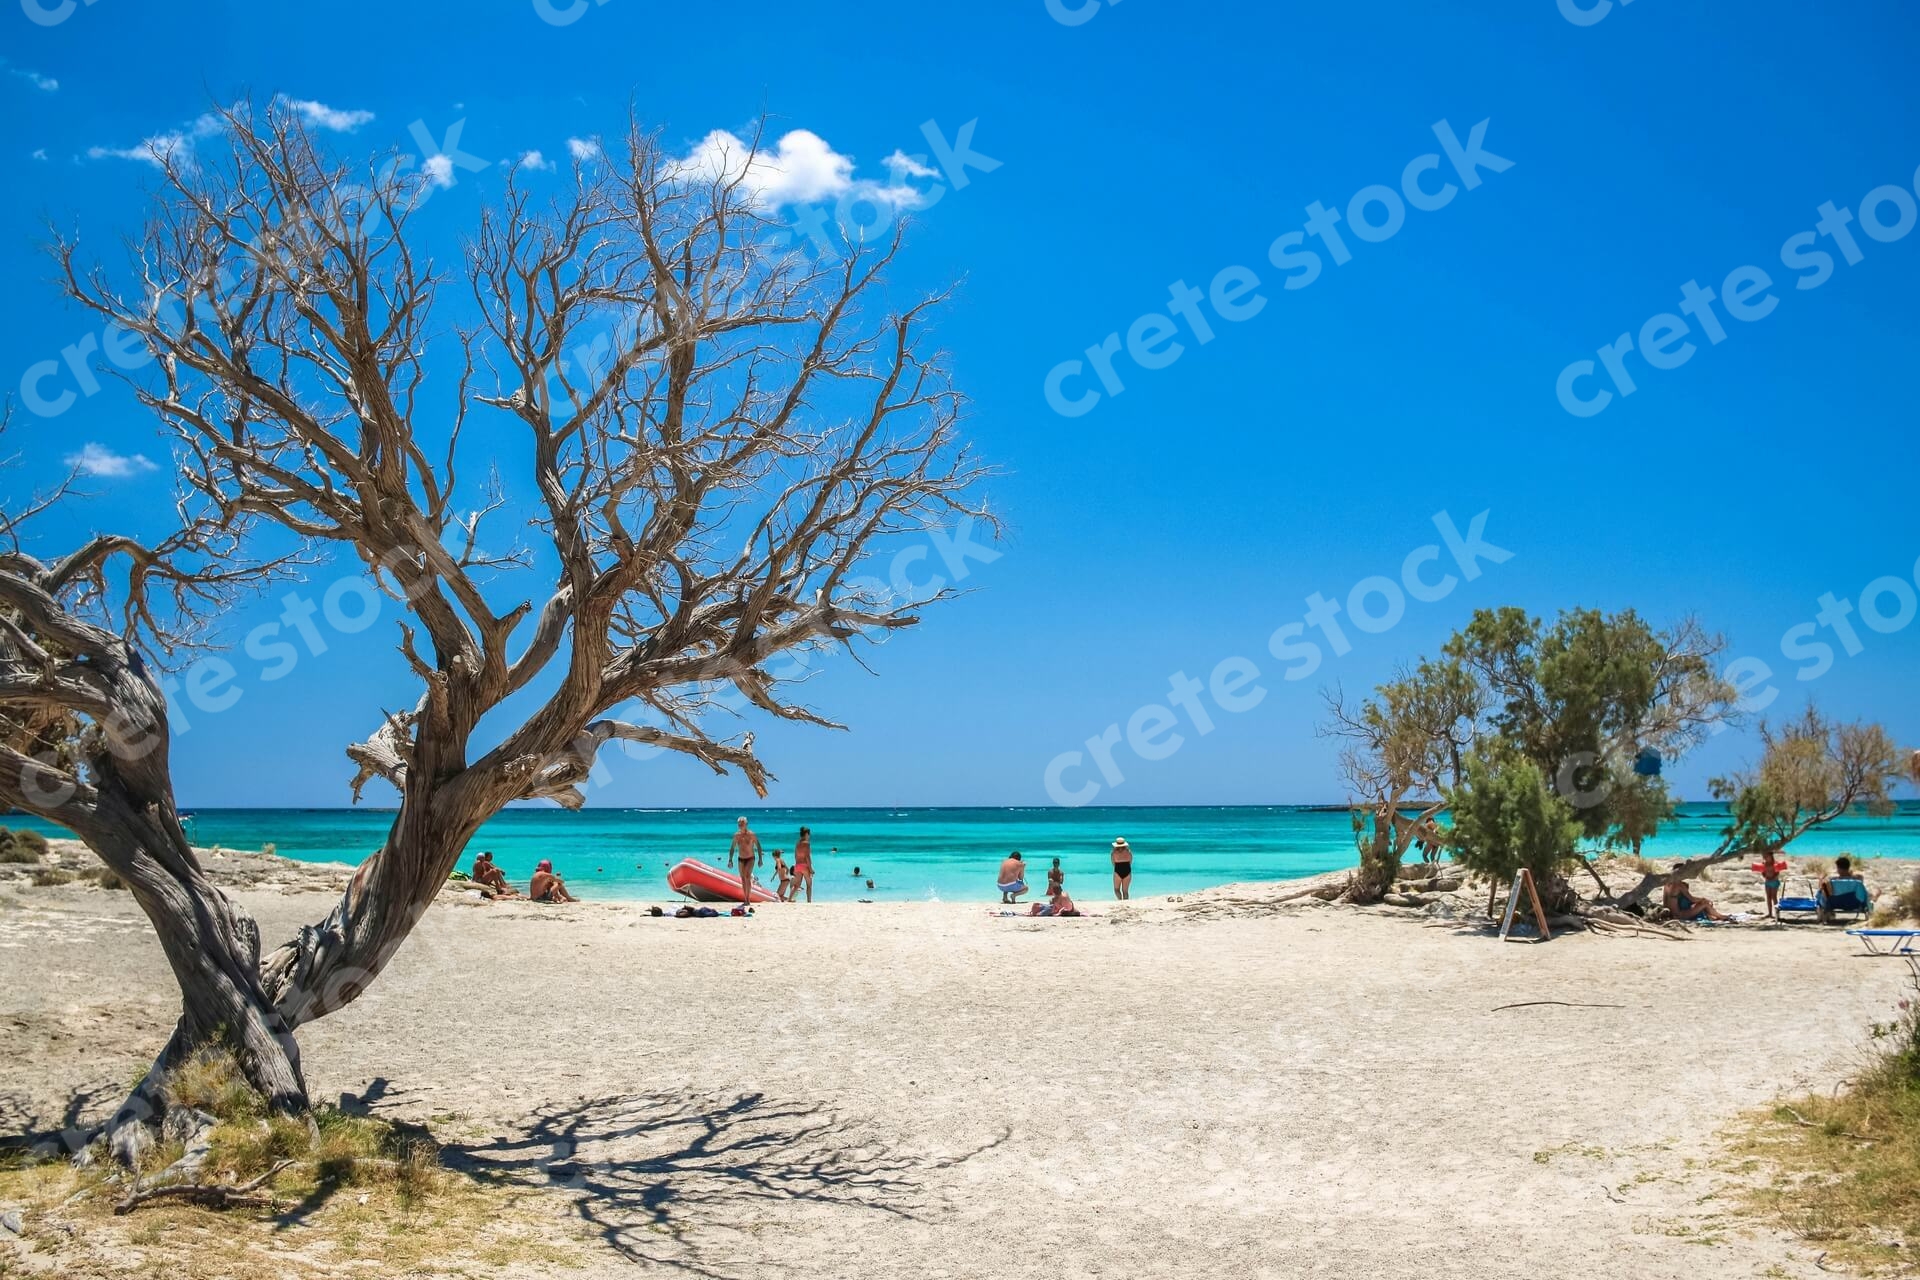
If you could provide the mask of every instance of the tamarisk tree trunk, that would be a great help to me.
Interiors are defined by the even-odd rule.
[[[166,700],[132,647],[115,635],[67,613],[46,589],[17,562],[0,571],[0,602],[10,615],[5,629],[13,642],[1,663],[7,694],[9,742],[0,747],[0,801],[71,828],[125,884],[150,921],[182,995],[180,1021],[149,1073],[109,1123],[117,1155],[131,1162],[151,1140],[150,1129],[161,1113],[158,1085],[168,1071],[199,1046],[223,1039],[235,1050],[249,1080],[278,1111],[305,1110],[308,1100],[292,1029],[262,985],[257,922],[209,881],[182,829],[171,788]],[[23,725],[16,710],[35,701],[55,714]],[[71,707],[92,717],[92,731],[72,732]],[[34,755],[23,751],[22,729],[44,749]],[[84,770],[61,767],[79,753]]]

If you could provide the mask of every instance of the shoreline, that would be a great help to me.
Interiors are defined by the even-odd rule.
[[[993,874],[1011,848],[1026,852],[1030,885],[1043,886],[1050,863],[1059,857],[1069,893],[1082,905],[1112,900],[1107,845],[1123,833],[1135,849],[1135,898],[1199,892],[1233,884],[1277,884],[1354,869],[1358,858],[1345,812],[1187,807],[1176,810],[1131,809],[1092,814],[975,809],[966,811],[807,811],[759,820],[763,848],[789,847],[803,817],[813,826],[816,901],[998,903]],[[538,860],[550,857],[573,893],[591,900],[662,904],[681,900],[665,885],[668,869],[689,856],[725,872],[726,844],[716,836],[714,817],[727,811],[648,813],[590,811],[580,814],[528,809],[484,826],[455,865],[468,872],[473,854],[490,849],[511,884],[524,892]],[[335,810],[313,815],[264,809],[250,814],[202,813],[188,835],[201,850],[271,850],[288,862],[322,869],[351,867],[381,844],[391,817],[386,813]],[[1839,855],[1920,858],[1920,807],[1891,819],[1848,817],[1795,843],[1789,859],[1796,865]],[[1714,848],[1727,820],[1706,810],[1685,811],[1644,848],[1647,859],[1661,866]]]
[[[193,850],[214,883],[229,892],[295,894],[342,893],[357,868],[347,863],[310,861],[262,851],[197,845]],[[1329,905],[1310,896],[1313,890],[1340,882],[1355,869],[1349,866],[1304,875],[1234,880],[1171,892],[1141,893],[1124,901],[1113,899],[1104,879],[1094,890],[1068,888],[1080,909],[1087,913],[1222,901],[1267,904],[1298,902]],[[724,910],[735,904],[702,904],[673,892],[662,880],[657,894],[580,896],[581,884],[569,881],[577,901],[569,904],[534,903],[524,897],[491,899],[470,881],[449,879],[437,897],[442,902],[501,907],[521,906],[548,913],[573,907],[641,908],[712,905]],[[1024,917],[1035,901],[1044,900],[1043,883],[1007,909],[988,888],[978,897],[889,898],[868,900],[818,899],[814,902],[756,903],[754,909],[908,907],[1005,910]],[[1363,911],[1418,911],[1454,919],[1470,918],[1476,900],[1484,906],[1483,886],[1462,879],[1458,888],[1439,893],[1420,890],[1418,880],[1403,879],[1385,902],[1352,909]],[[105,865],[78,839],[49,840],[49,860],[42,864],[0,864],[0,888],[30,883],[36,870],[50,869],[74,876],[82,888]],[[1760,878],[1737,859],[1696,878],[1696,895],[1713,899],[1725,909],[1764,911]],[[1870,857],[1856,858],[1856,869],[1866,877],[1876,901],[1911,884],[1920,873],[1920,858]],[[1640,861],[1624,854],[1594,858],[1594,866],[1616,893],[1640,881]],[[1825,861],[1817,857],[1795,857],[1789,852],[1789,882],[1807,877],[1809,865]],[[1443,860],[1435,866],[1451,868],[1456,864]],[[1443,899],[1446,911],[1432,910]],[[1408,862],[1409,871],[1424,864]]]

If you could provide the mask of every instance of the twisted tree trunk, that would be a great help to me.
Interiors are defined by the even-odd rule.
[[[178,815],[171,786],[165,700],[129,648],[116,642],[94,648],[85,661],[89,683],[111,709],[87,756],[91,784],[74,794],[51,778],[23,778],[21,806],[69,826],[124,882],[148,918],[181,991],[181,1014],[173,1034],[148,1074],[116,1112],[107,1129],[116,1157],[131,1163],[145,1151],[163,1111],[159,1087],[167,1074],[202,1045],[222,1041],[234,1050],[248,1078],[276,1111],[295,1112],[307,1109],[307,1093],[291,1028],[262,988],[259,967],[260,938],[256,921],[209,880],[189,844]]]

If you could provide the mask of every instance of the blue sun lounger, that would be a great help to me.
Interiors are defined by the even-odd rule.
[[[1855,929],[1847,931],[1849,936],[1858,937],[1871,955],[1920,956],[1920,930],[1908,929]]]
[[[1827,894],[1817,889],[1810,879],[1805,881],[1808,892],[1805,896],[1783,897],[1776,903],[1776,911],[1784,918],[1788,914],[1818,918],[1824,908],[1830,916],[1851,915],[1862,918],[1871,911],[1872,903],[1864,882],[1857,877],[1833,879],[1834,892],[1831,903],[1825,901]]]

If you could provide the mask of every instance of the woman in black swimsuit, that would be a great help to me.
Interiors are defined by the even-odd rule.
[[[1130,896],[1130,885],[1132,873],[1132,852],[1125,838],[1117,838],[1113,843],[1111,851],[1115,897],[1120,900],[1127,900]]]

